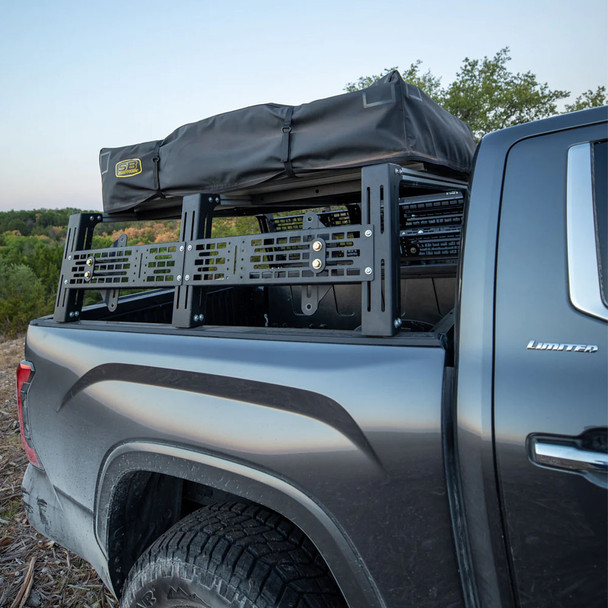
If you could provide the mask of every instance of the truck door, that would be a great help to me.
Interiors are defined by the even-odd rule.
[[[495,309],[494,426],[495,451],[503,519],[515,594],[522,608],[556,608],[562,606],[606,607],[607,597],[607,555],[608,299],[608,273],[607,126],[602,124],[561,131],[522,140],[512,147],[507,159],[500,218]]]

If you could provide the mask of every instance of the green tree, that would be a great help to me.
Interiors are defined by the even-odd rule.
[[[30,320],[49,312],[45,299],[42,283],[36,276],[32,269],[25,265],[8,265],[0,259],[0,333],[11,336],[25,331]]]
[[[444,87],[439,79],[428,70],[422,73],[419,59],[402,72],[403,79],[417,86],[451,113],[470,125],[476,138],[480,138],[487,133],[502,128],[550,116],[559,113],[557,103],[570,95],[569,91],[550,88],[547,83],[541,83],[531,71],[513,73],[507,68],[511,57],[507,46],[490,58],[477,59],[465,58],[453,82]],[[573,105],[565,107],[567,111],[606,104],[606,88],[601,86],[595,91],[588,91],[579,97]],[[385,70],[383,74],[361,77],[356,82],[347,84],[344,90],[355,91],[370,85],[392,70]]]
[[[576,99],[574,103],[570,104],[566,104],[565,109],[568,112],[576,111],[600,106],[608,104],[608,97],[606,93],[606,86],[599,86],[595,91],[591,90],[586,91],[578,97]]]

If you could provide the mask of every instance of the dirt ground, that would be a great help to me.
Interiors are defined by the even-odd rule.
[[[41,535],[28,525],[21,497],[21,483],[27,462],[21,443],[17,410],[15,372],[18,363],[23,357],[23,337],[4,341],[0,336],[0,608],[115,608],[118,604],[109,591],[105,588],[96,574],[86,562]]]

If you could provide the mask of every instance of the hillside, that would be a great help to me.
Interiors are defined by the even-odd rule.
[[[25,331],[30,320],[51,313],[54,305],[69,216],[83,211],[71,208],[52,210],[14,211],[0,212],[0,335],[12,337]],[[93,236],[93,248],[107,247],[125,233],[129,245],[179,241],[180,221],[176,220],[140,222],[118,222],[98,225]],[[223,219],[214,220],[213,236],[218,237],[259,231],[257,220],[253,218]],[[90,291],[85,298],[85,305],[95,302],[99,297],[97,291]]]

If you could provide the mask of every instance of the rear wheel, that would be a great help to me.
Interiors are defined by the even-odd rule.
[[[346,604],[326,565],[312,544],[298,528],[277,514],[261,507],[239,503],[230,503],[205,507],[189,515],[160,537],[140,558],[133,567],[126,582],[121,603],[122,608],[345,608]]]

